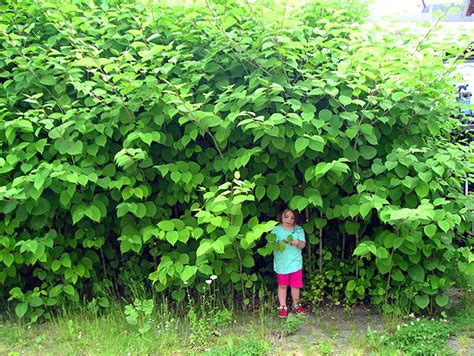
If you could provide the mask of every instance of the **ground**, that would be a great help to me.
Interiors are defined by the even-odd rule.
[[[279,319],[274,310],[256,310],[252,312],[233,314],[231,322],[222,327],[214,325],[209,330],[201,318],[194,323],[184,320],[177,322],[170,316],[167,324],[155,319],[152,330],[142,334],[126,323],[121,310],[105,315],[92,316],[84,313],[80,316],[68,315],[41,325],[25,326],[5,322],[0,324],[0,354],[11,355],[79,353],[84,354],[157,354],[192,355],[209,353],[215,355],[234,355],[243,350],[243,340],[255,340],[244,348],[249,355],[263,352],[279,355],[363,355],[372,353],[367,336],[368,329],[379,332],[384,329],[393,328],[397,321],[383,316],[373,308],[366,306],[356,306],[349,311],[341,307],[322,308],[311,314],[289,334],[288,323]],[[474,325],[468,325],[466,330],[452,337],[449,342],[450,353],[463,355],[474,354]]]

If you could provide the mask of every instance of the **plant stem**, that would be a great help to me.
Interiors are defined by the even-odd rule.
[[[322,274],[323,268],[323,258],[322,254],[323,246],[323,232],[322,227],[319,231],[319,268],[319,273]]]

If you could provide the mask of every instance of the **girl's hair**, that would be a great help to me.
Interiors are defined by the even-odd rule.
[[[298,211],[290,209],[291,208],[285,207],[277,214],[277,216],[276,220],[280,223],[282,223],[282,219],[283,215],[286,211],[289,211],[293,213],[295,218],[295,225],[301,225],[301,218],[298,212]]]

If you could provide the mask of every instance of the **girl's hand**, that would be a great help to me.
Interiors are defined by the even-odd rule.
[[[299,243],[299,240],[293,240],[289,243],[292,245],[296,247],[298,247]]]

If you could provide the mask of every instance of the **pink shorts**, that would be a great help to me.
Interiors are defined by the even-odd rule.
[[[299,289],[303,287],[302,273],[302,269],[292,273],[286,274],[275,274],[277,275],[277,279],[278,285],[285,286],[289,286],[292,288],[297,288]]]

